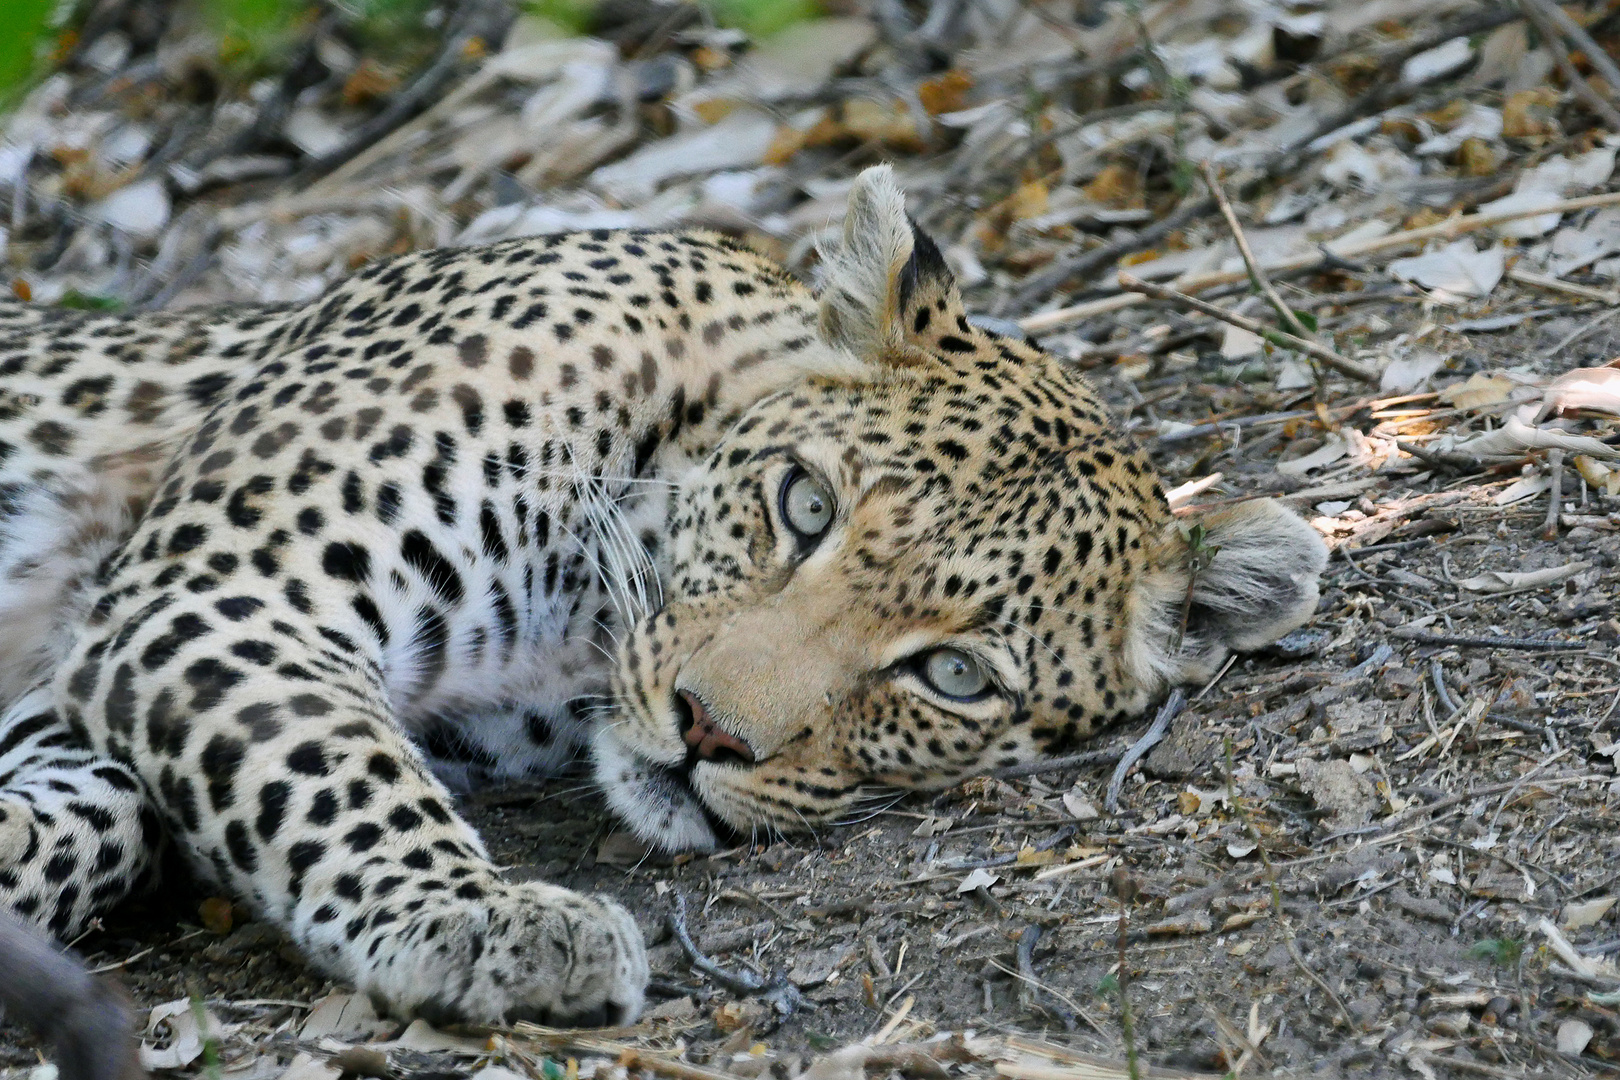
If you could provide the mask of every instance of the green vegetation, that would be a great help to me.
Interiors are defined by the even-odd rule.
[[[756,37],[766,37],[793,24],[814,19],[821,13],[815,0],[712,0],[710,7],[718,23],[739,28]]]
[[[43,65],[43,53],[53,40],[56,32],[55,20],[57,5],[54,0],[0,0],[0,22],[6,29],[0,36],[0,107],[7,107]]]
[[[1489,961],[1501,967],[1512,967],[1517,965],[1523,954],[1525,943],[1518,939],[1503,937],[1484,939],[1474,944],[1469,950],[1469,955],[1475,958]]]
[[[108,311],[117,310],[123,307],[123,302],[114,298],[84,294],[76,289],[68,289],[58,302],[58,306],[71,309],[90,311]]]
[[[319,15],[319,6],[306,0],[178,0],[219,36],[221,63],[229,77],[246,79],[266,74],[284,60],[303,32]],[[53,56],[70,38],[62,38],[64,28],[76,25],[90,5],[83,0],[0,0],[0,83],[0,109],[12,104],[46,69]],[[438,34],[423,22],[435,0],[334,0],[335,10],[369,56],[387,63],[414,67],[438,44]],[[822,14],[818,0],[698,0],[716,23],[762,37]],[[518,0],[524,10],[580,35],[591,31],[597,0]]]

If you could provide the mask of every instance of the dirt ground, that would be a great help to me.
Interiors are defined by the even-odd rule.
[[[1615,608],[1620,532],[1579,526],[1544,541],[1545,496],[1501,507],[1491,498],[1518,476],[1434,476],[1409,460],[1373,473],[1337,522],[1386,535],[1329,565],[1318,616],[1292,645],[1309,655],[1244,656],[1194,700],[1123,788],[1117,815],[1102,810],[1109,765],[1066,768],[875,805],[861,820],[782,843],[672,860],[626,842],[582,777],[471,795],[464,808],[512,874],[620,896],[638,915],[653,951],[655,1013],[677,1024],[696,1063],[761,1039],[775,1049],[815,1051],[867,1037],[903,1012],[897,1031],[914,1038],[939,1030],[1016,1031],[1118,1058],[1121,1054],[1119,878],[1128,877],[1125,965],[1138,1045],[1149,1062],[1223,1072],[1245,1055],[1250,1074],[1275,1069],[1353,1075],[1430,1074],[1476,1076],[1595,1074],[1620,1057],[1620,1015],[1598,990],[1614,980],[1572,971],[1538,926],[1584,923],[1561,933],[1588,963],[1620,950],[1616,913],[1602,905],[1620,892],[1613,731],[1620,683]],[[267,1033],[286,1026],[329,990],[270,929],[241,919],[224,934],[202,929],[198,907],[209,895],[176,879],[154,896],[121,911],[78,945],[94,966],[113,966],[142,1007],[196,994],[221,1016]],[[1218,469],[1225,478],[1203,503],[1279,485],[1276,460],[1299,455],[1285,428],[1281,437],[1205,438],[1159,448],[1166,485]],[[785,973],[808,1003],[782,1021],[693,974],[667,923],[680,894],[699,946],[729,968]],[[1207,357],[1152,406],[1153,378],[1099,377],[1122,413],[1203,416],[1223,397],[1252,396]],[[1547,321],[1458,344],[1465,362],[1495,368],[1555,341],[1568,327]],[[1532,570],[1578,562],[1587,566],[1558,584],[1482,598],[1451,583],[1490,570]],[[1557,640],[1557,650],[1438,644],[1405,636],[1426,615],[1419,633]],[[1426,316],[1417,304],[1398,301],[1347,308],[1352,319],[1380,316],[1389,334]],[[1591,1042],[1578,1065],[1554,1050],[1571,1020],[1590,1026]],[[38,1060],[28,1039],[5,1029],[3,1064],[20,1068]],[[1293,499],[1311,516],[1330,480]],[[1598,334],[1579,350],[1601,360],[1615,345]],[[1142,725],[1098,738],[1099,749],[1134,740]],[[1038,933],[1020,979],[1019,939]],[[1270,916],[1274,888],[1287,918]],[[1588,516],[1608,511],[1588,492]]]
[[[406,1047],[398,1025],[368,1029],[390,1049],[349,1057],[308,1018],[335,993],[274,931],[176,873],[75,944],[92,966],[119,977],[141,1010],[190,999],[230,1029],[210,1055],[197,1046],[181,1072],[240,1080],[463,1077],[505,1062],[480,1080],[856,1080],[1092,1080],[1121,1077],[1131,1046],[1164,1075],[1597,1076],[1620,1072],[1620,774],[1620,505],[1570,452],[1549,530],[1550,455],[1521,447],[1491,463],[1455,451],[1564,374],[1620,355],[1615,86],[1592,61],[1620,49],[1620,6],[1566,4],[1596,39],[1558,45],[1524,0],[1348,3],[830,2],[826,19],[751,51],[696,4],[603,3],[597,41],[547,42],[520,5],[472,0],[434,5],[433,59],[379,52],[337,2],[302,24],[278,66],[245,78],[226,45],[172,0],[108,0],[57,42],[61,69],[2,121],[8,232],[0,228],[0,267],[17,297],[93,309],[309,299],[367,260],[414,249],[573,228],[694,223],[726,227],[805,275],[859,165],[892,160],[979,312],[1020,319],[1054,352],[1083,364],[1172,487],[1219,476],[1182,503],[1208,507],[1262,493],[1290,500],[1334,545],[1316,619],[1272,651],[1240,658],[1192,700],[1107,806],[1110,772],[1149,721],[1097,736],[1098,760],[873,803],[848,823],[770,845],[677,859],[649,854],[618,832],[584,775],[470,795],[463,808],[512,874],[621,897],[643,923],[656,971],[649,1021],[596,1039],[522,1030]],[[1314,339],[1410,389],[1376,390],[1234,334],[1181,301],[1122,308],[1118,268],[1274,322],[1223,258],[1236,252],[1202,163],[1216,163],[1286,306],[1311,315]],[[681,898],[696,945],[727,972],[803,995],[789,1016],[694,969],[669,924]],[[1480,221],[1526,187],[1563,199],[1547,228],[1491,234]],[[0,1025],[0,1080],[52,1080],[27,1035]],[[1614,389],[1605,411],[1531,421],[1556,436],[1617,440]],[[833,1060],[864,1040],[866,1047],[932,1047],[922,1059]],[[1457,267],[1387,263],[1435,240]]]

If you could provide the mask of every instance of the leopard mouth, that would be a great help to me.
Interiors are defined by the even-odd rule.
[[[597,782],[611,809],[635,835],[671,852],[712,850],[736,833],[703,798],[692,778],[692,764],[684,760],[658,762],[615,732],[614,725],[605,724],[598,728],[592,741],[592,755]]]
[[[658,775],[661,781],[677,791],[688,800],[702,816],[719,843],[736,842],[742,835],[739,830],[719,816],[699,791],[693,782],[692,771],[699,759],[695,752],[690,752],[685,761],[676,766],[662,765],[648,762],[647,767]]]

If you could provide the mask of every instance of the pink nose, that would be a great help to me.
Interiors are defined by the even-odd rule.
[[[695,695],[682,689],[678,694],[691,711],[692,723],[683,733],[683,739],[687,745],[694,748],[700,758],[711,761],[724,756],[728,751],[750,765],[757,760],[752,749],[746,742],[716,725],[701,700]]]

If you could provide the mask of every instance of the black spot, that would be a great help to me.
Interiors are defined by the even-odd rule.
[[[254,597],[247,596],[226,597],[216,601],[215,608],[220,614],[233,621],[239,621],[247,618],[264,606],[264,601]]]
[[[207,528],[200,524],[184,524],[177,527],[171,535],[168,550],[169,555],[177,555],[189,552],[207,540],[208,534]]]
[[[422,574],[442,600],[452,605],[460,602],[464,594],[464,588],[459,574],[454,566],[421,531],[412,529],[402,538],[401,553],[406,562]]]
[[[332,577],[359,583],[368,580],[370,572],[370,555],[360,544],[352,542],[334,542],[328,544],[323,555],[323,570]]]
[[[245,745],[239,740],[217,733],[211,738],[202,751],[199,760],[200,766],[208,784],[207,790],[210,804],[215,811],[227,810],[235,802],[234,781],[245,757]]]
[[[194,711],[203,711],[215,707],[236,684],[244,677],[242,673],[212,658],[203,658],[194,662],[185,669],[183,676],[194,692],[188,706]]]
[[[300,744],[289,753],[286,759],[286,763],[289,769],[298,774],[310,776],[328,776],[328,766],[324,752],[318,742],[311,740]]]
[[[371,822],[362,822],[343,837],[345,841],[353,852],[360,853],[371,849],[381,840],[383,835],[381,827]]]

